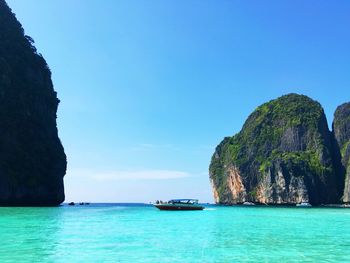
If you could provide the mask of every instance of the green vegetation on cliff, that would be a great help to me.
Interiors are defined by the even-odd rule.
[[[218,202],[233,203],[242,202],[246,200],[261,202],[266,199],[264,202],[279,203],[292,203],[299,198],[315,203],[328,202],[334,202],[338,200],[332,156],[331,134],[329,130],[323,109],[319,103],[303,95],[289,94],[259,106],[248,118],[240,132],[234,136],[225,138],[218,146],[212,158],[210,169],[210,174],[213,185],[219,195]],[[236,199],[228,194],[229,175],[228,167],[236,167],[239,171],[246,193],[246,197]],[[302,177],[302,183],[308,193],[301,197],[296,192],[290,192],[290,180],[296,180]],[[259,196],[256,189],[266,189],[261,191]],[[276,179],[281,174],[283,179]],[[235,185],[235,181],[230,184]]]

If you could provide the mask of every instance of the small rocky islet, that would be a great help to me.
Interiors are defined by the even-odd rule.
[[[239,133],[231,137],[227,137],[217,146],[210,163],[209,171],[214,197],[216,203],[229,205],[250,202],[262,204],[285,205],[307,202],[313,205],[346,203],[350,201],[350,103],[345,103],[336,109],[331,132],[329,129],[322,105],[306,96],[295,94],[288,94],[259,106],[248,118]]]

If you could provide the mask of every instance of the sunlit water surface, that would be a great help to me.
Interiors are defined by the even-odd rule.
[[[87,206],[64,206],[53,208],[0,208],[0,262],[126,262],[130,263],[145,262],[297,262],[350,262],[350,209],[322,208],[280,208],[258,207],[219,207],[211,206],[203,211],[159,211],[151,206],[141,205],[114,204],[104,205],[100,204]]]

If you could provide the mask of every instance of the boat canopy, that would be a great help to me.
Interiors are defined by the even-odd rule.
[[[198,203],[198,199],[171,199],[173,200],[169,200],[168,203]]]

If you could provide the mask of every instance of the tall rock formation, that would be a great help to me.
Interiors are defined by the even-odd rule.
[[[36,50],[30,37],[24,35],[24,30],[4,0],[0,0],[0,205],[59,205],[64,199],[63,177],[66,171],[66,155],[57,134],[56,119],[56,114],[59,101],[51,80],[51,73],[44,59]]]
[[[342,167],[339,170],[345,174],[345,179],[343,197],[343,202],[350,203],[350,103],[344,103],[336,109],[334,116],[333,126],[333,130],[334,136],[336,140],[336,147],[340,150],[341,162]]]
[[[308,202],[315,205],[325,203],[339,202],[340,197],[337,182],[337,175],[334,167],[332,139],[332,135],[329,130],[323,109],[319,103],[303,95],[290,94],[264,104],[259,107],[249,116],[242,129],[237,135],[225,138],[217,147],[211,161],[209,172],[216,203],[227,204],[234,204],[248,201],[269,204],[293,204],[303,202]]]

